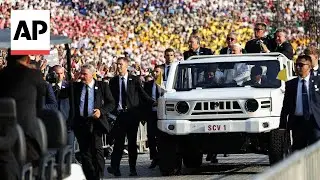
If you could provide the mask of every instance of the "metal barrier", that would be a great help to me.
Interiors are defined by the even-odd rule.
[[[273,166],[269,169],[255,178],[257,180],[315,180],[320,179],[320,141],[305,149],[294,153],[286,159]]]
[[[146,143],[147,141],[147,124],[143,125],[140,123],[139,125],[137,137],[138,152],[141,153],[142,153],[148,150]],[[107,135],[103,135],[102,138],[102,142],[103,148],[105,148],[109,147],[107,140]],[[74,146],[75,152],[79,152],[79,146],[77,142],[76,137],[75,140]],[[127,140],[126,138],[125,145],[127,144]]]

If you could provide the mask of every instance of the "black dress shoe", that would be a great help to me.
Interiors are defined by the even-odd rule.
[[[115,176],[121,176],[121,174],[120,170],[115,170],[114,168],[110,167],[107,168],[108,173],[113,174]]]
[[[152,160],[151,165],[150,164],[149,169],[154,169],[158,164],[156,160]]]
[[[129,176],[137,176],[136,168],[130,168],[130,172]]]

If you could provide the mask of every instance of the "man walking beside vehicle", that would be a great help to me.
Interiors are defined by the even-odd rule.
[[[318,76],[315,76],[311,73],[312,63],[311,57],[307,55],[302,55],[297,58],[296,64],[296,70],[298,77],[286,82],[285,97],[284,95],[283,105],[281,113],[280,124],[280,128],[283,129],[292,130],[293,139],[293,143],[292,147],[293,151],[302,149],[314,143],[320,139],[320,94],[319,90],[320,84],[320,80]]]

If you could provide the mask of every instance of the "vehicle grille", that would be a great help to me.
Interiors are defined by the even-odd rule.
[[[192,115],[197,115],[222,114],[243,114],[243,112],[238,102],[236,101],[231,101],[225,100],[227,101],[211,101],[197,102],[192,112]]]
[[[269,100],[265,101],[261,101],[261,109],[267,109],[271,108],[271,101]]]

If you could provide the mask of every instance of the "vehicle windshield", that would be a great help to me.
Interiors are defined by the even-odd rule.
[[[266,61],[252,61],[230,62],[203,63],[199,64],[178,64],[178,70],[175,76],[175,80],[174,87],[177,91],[184,91],[199,88],[217,88],[236,87],[240,87],[249,86],[259,88],[279,88],[281,85],[281,81],[277,79],[278,72],[280,71],[280,66],[279,61],[274,60],[270,60]]]

